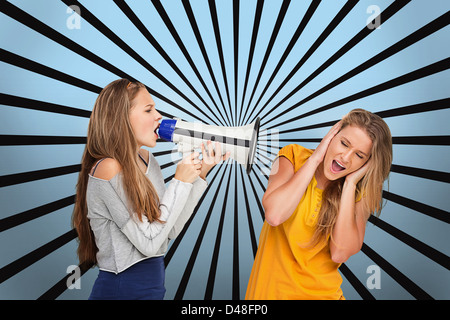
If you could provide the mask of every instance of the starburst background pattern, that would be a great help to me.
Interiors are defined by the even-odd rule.
[[[67,289],[67,281],[72,275],[70,266],[77,266],[76,235],[70,224],[77,178],[91,109],[102,88],[115,79],[126,78],[145,83],[163,117],[222,126],[242,126],[262,118],[255,164],[248,176],[241,166],[231,160],[214,168],[208,177],[209,185],[182,234],[172,242],[166,257],[166,299],[243,299],[264,219],[261,199],[267,184],[271,162],[281,147],[294,142],[314,149],[331,126],[351,109],[361,107],[379,114],[389,124],[393,136],[394,158],[389,181],[385,184],[383,194],[385,206],[379,218],[370,217],[362,250],[340,267],[346,299],[449,299],[450,145],[449,125],[450,115],[450,2],[446,0],[416,1],[371,0],[357,1],[329,0],[126,0],[70,0],[10,1],[0,0],[0,151],[1,155],[0,190],[0,299],[87,299],[99,269],[82,265],[78,287]],[[159,163],[167,183],[175,172],[173,143],[160,141],[152,151]],[[379,287],[372,287],[373,276],[378,276]]]

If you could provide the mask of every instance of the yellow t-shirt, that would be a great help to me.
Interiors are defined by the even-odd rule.
[[[322,241],[313,247],[309,246],[309,242],[315,230],[322,197],[322,190],[317,188],[317,182],[314,176],[298,206],[288,220],[276,227],[271,226],[265,221],[260,235],[258,248],[247,288],[246,299],[266,300],[273,299],[286,299],[291,300],[298,299],[307,300],[330,299],[344,299],[341,287],[342,279],[338,270],[340,264],[333,262],[330,254],[329,241]],[[293,165],[296,173],[314,151],[292,144],[281,149],[278,156],[285,156]]]

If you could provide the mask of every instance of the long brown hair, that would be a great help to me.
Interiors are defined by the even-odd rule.
[[[362,179],[357,183],[356,190],[356,196],[360,197],[363,205],[364,211],[368,213],[367,220],[371,214],[379,215],[382,208],[382,191],[383,183],[387,178],[389,174],[393,156],[392,149],[392,138],[389,128],[382,118],[368,111],[361,109],[354,109],[343,118],[341,130],[350,125],[358,127],[366,132],[372,142],[371,161],[368,171]],[[318,218],[318,225],[312,238],[310,244],[314,245],[322,240],[326,240],[332,233],[337,218],[345,176],[343,178],[330,182],[323,191],[321,207]]]
[[[159,221],[160,212],[158,195],[151,182],[139,168],[137,157],[138,144],[129,120],[129,112],[133,106],[132,102],[139,90],[146,88],[143,84],[125,79],[119,79],[109,84],[100,92],[92,111],[88,127],[87,142],[82,158],[81,167],[76,188],[76,197],[74,211],[72,217],[72,223],[78,234],[79,244],[77,252],[80,262],[97,264],[96,254],[98,250],[87,216],[88,211],[86,200],[86,194],[89,177],[89,173],[96,162],[104,158],[113,158],[120,164],[124,188],[129,201],[138,218],[141,222],[144,214],[150,222]]]

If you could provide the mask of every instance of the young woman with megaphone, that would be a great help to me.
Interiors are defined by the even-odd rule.
[[[161,116],[155,108],[155,103],[143,84],[122,79],[111,82],[101,91],[94,105],[88,127],[87,142],[82,159],[72,223],[78,232],[79,244],[77,252],[81,263],[95,264],[100,268],[89,299],[163,299],[165,291],[164,282],[165,272],[164,257],[169,241],[179,234],[192,213],[207,185],[205,178],[208,171],[218,163],[228,158],[229,154],[222,155],[219,145],[214,150],[209,143],[208,150],[202,147],[203,160],[199,161],[199,152],[194,152],[189,154],[178,163],[174,177],[166,189],[161,169],[153,155],[141,147],[154,147],[158,138],[156,133]]]
[[[265,210],[265,220],[259,239],[259,245],[248,284],[246,299],[344,299],[343,293],[340,287],[342,279],[338,271],[340,264],[359,251],[363,243],[366,223],[371,213],[380,213],[382,202],[382,188],[384,180],[388,177],[392,160],[392,140],[389,128],[379,116],[361,109],[355,109],[334,125],[315,150],[292,144],[282,148],[274,162],[262,203]]]

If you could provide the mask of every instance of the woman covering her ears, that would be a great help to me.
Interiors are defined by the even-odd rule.
[[[218,152],[214,153],[212,145],[206,153],[202,143],[203,160],[199,161],[199,153],[194,152],[178,163],[174,177],[166,188],[160,167],[151,153],[142,147],[155,147],[158,138],[157,131],[161,116],[155,108],[155,103],[143,84],[122,79],[112,82],[103,89],[96,100],[89,122],[86,147],[82,158],[81,171],[78,178],[76,199],[72,222],[78,233],[79,242],[78,253],[80,262],[99,266],[99,273],[89,299],[163,299],[165,291],[164,282],[165,274],[164,257],[169,241],[177,236],[192,213],[207,185],[205,179],[208,171],[228,155],[221,157],[220,146],[216,146]]]
[[[259,245],[248,284],[246,299],[344,299],[341,287],[342,279],[338,271],[339,266],[351,256],[359,252],[363,244],[366,222],[371,214],[379,214],[382,206],[382,187],[389,174],[392,161],[392,140],[389,128],[380,117],[362,109],[355,109],[334,125],[315,150],[310,150],[298,145],[288,145],[281,149],[273,164],[266,191],[261,202],[265,210],[265,219],[259,240]]]

